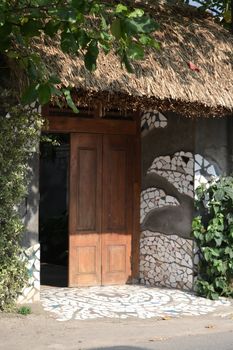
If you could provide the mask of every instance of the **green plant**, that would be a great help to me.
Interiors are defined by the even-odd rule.
[[[30,156],[35,150],[35,144],[37,144],[39,139],[39,131],[41,127],[42,120],[38,113],[34,111],[22,109],[20,106],[11,108],[5,105],[5,110],[10,111],[6,114],[0,113],[0,216],[0,310],[8,310],[12,308],[23,287],[27,284],[28,275],[25,263],[22,258],[22,251],[20,245],[21,235],[24,229],[22,222],[22,215],[20,215],[20,206],[26,195],[26,189],[28,169],[27,163]]]
[[[212,299],[216,299],[220,296],[233,296],[233,288],[232,284],[233,274],[233,177],[223,177],[208,184],[208,186],[203,185],[198,188],[196,192],[197,197],[196,206],[201,215],[194,218],[192,225],[193,234],[199,249],[200,259],[198,270],[198,277],[196,283],[196,291],[201,295]]]
[[[18,308],[17,311],[18,314],[25,315],[25,316],[31,314],[31,308],[27,306],[22,306]]]

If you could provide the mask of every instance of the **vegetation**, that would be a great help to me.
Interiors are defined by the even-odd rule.
[[[56,85],[60,83],[59,77],[49,74],[40,57],[33,50],[33,39],[43,35],[57,40],[64,52],[82,57],[86,68],[91,71],[95,70],[98,55],[101,48],[107,55],[110,50],[114,50],[128,71],[133,71],[130,61],[144,58],[144,49],[148,46],[158,48],[159,44],[149,35],[158,27],[156,23],[140,9],[130,8],[120,3],[115,5],[111,2],[95,0],[12,0],[0,0],[0,53],[18,65],[25,71],[28,81],[28,86],[23,96],[23,103],[28,104],[38,99],[42,105],[50,101],[52,96],[59,96],[63,93],[70,107],[76,110],[68,89],[58,90]]]
[[[26,316],[27,315],[31,314],[31,308],[27,306],[22,306],[18,308],[17,311],[18,314]]]
[[[6,115],[0,115],[0,170],[1,168],[0,177],[0,310],[5,310],[11,308],[13,302],[26,283],[27,279],[27,275],[25,265],[20,257],[21,251],[19,245],[20,235],[23,230],[23,226],[22,221],[19,215],[19,207],[26,193],[25,181],[27,172],[27,161],[34,148],[42,122],[40,116],[35,112],[26,113],[25,110],[18,107],[13,108],[8,106],[10,112]]]
[[[224,177],[216,181],[214,181],[208,186],[202,186],[197,189],[197,197],[196,204],[201,216],[197,216],[193,221],[193,234],[196,240],[199,249],[200,257],[198,276],[196,284],[197,292],[201,295],[212,299],[216,299],[220,296],[233,296],[233,208],[233,177]]]

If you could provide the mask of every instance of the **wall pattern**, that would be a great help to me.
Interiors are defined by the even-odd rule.
[[[193,251],[193,241],[191,240],[184,239],[175,235],[168,236],[160,233],[147,231],[143,231],[141,235],[140,248],[141,256],[140,261],[141,283],[148,285],[157,285],[188,290],[192,289],[193,281],[193,263],[192,259]]]
[[[146,133],[154,128],[165,128],[167,125],[167,118],[161,113],[157,111],[146,111],[148,112],[144,113],[141,119],[141,133],[145,135]]]
[[[172,156],[162,156],[155,159],[152,164],[147,173],[156,173],[161,176],[164,177],[176,187],[180,193],[184,193],[193,198],[194,180],[194,159],[192,153],[186,152],[180,151],[182,152],[177,152]]]
[[[140,283],[152,286],[160,286],[190,290],[193,286],[193,252],[194,248],[192,240],[180,237],[179,232],[175,232],[175,224],[173,234],[168,235],[167,232],[156,231],[156,223],[152,230],[145,229],[141,231],[140,246]],[[167,185],[174,187],[174,193],[177,192],[192,199],[194,196],[194,157],[191,152],[179,151],[169,155],[156,156],[147,170],[145,176],[155,175],[164,179]],[[142,190],[141,195],[141,209],[140,218],[142,226],[148,220],[148,215],[159,216],[161,212],[157,211],[180,206],[179,198],[163,188],[159,188],[155,177],[153,185]],[[160,113],[151,111],[144,114],[142,118],[142,138],[146,137],[151,130],[161,128],[166,128],[168,124],[168,120]],[[170,220],[168,215],[165,220]]]
[[[157,208],[163,207],[167,205],[168,206],[178,206],[179,204],[178,200],[174,197],[166,194],[163,190],[156,188],[147,188],[147,189],[141,192],[141,196],[140,215],[140,222],[142,223],[147,213],[151,210]]]
[[[29,248],[24,251],[23,259],[27,261],[27,266],[29,275],[29,279],[28,284],[23,290],[21,295],[20,295],[18,299],[18,303],[28,303],[35,302],[40,300],[40,244],[35,244]]]
[[[224,164],[223,157],[226,153],[225,144],[225,125],[223,121],[221,125],[215,121],[210,121],[202,126],[203,121],[193,121],[169,113],[165,116],[157,111],[149,111],[143,114],[141,124],[142,146],[142,182],[140,222],[142,230],[140,244],[140,281],[145,284],[187,289],[192,289],[193,281],[197,274],[197,266],[199,258],[199,253],[194,241],[190,238],[192,217],[194,212],[194,190],[201,184],[206,184],[211,178],[219,176],[223,169],[219,168],[218,164]],[[198,133],[193,132],[195,126]]]

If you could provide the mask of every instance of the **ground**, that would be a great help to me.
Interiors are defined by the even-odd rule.
[[[233,338],[233,320],[230,316],[222,317],[213,314],[206,316],[194,316],[178,318],[164,319],[129,319],[125,320],[119,319],[105,319],[78,321],[79,320],[71,320],[67,322],[59,322],[39,308],[34,306],[33,314],[28,316],[3,315],[0,318],[0,349],[9,350],[21,349],[26,350],[43,350],[47,349],[58,350],[110,349],[123,350],[151,349],[168,350],[176,349],[183,350],[205,350],[209,349],[214,350],[232,350]]]
[[[9,350],[43,350],[47,349],[58,350],[82,350],[86,349],[131,350],[155,349],[162,350],[233,350],[233,305],[232,300],[222,300],[217,303],[193,296],[192,294],[168,289],[146,288],[137,286],[123,287],[94,287],[86,289],[50,288],[43,288],[41,296],[43,302],[31,305],[33,314],[25,316],[0,313],[0,349]],[[83,319],[77,318],[79,306]],[[138,308],[142,310],[132,315],[132,311]],[[75,311],[71,312],[70,304]]]

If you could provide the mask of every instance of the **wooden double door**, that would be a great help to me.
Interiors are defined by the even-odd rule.
[[[131,279],[131,249],[133,209],[133,137],[126,135],[110,135],[79,133],[72,133],[71,138],[70,180],[69,257],[69,287],[82,286],[117,284],[125,283]]]

